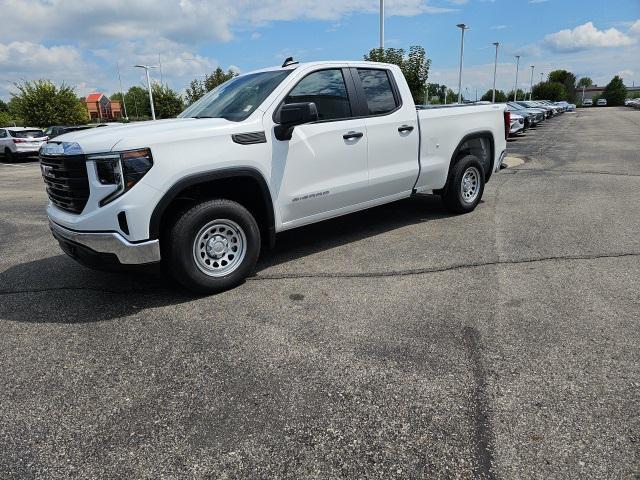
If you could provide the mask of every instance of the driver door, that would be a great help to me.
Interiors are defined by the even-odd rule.
[[[290,90],[282,103],[314,102],[317,106],[319,121],[296,126],[290,140],[281,141],[272,136],[273,159],[272,168],[272,185],[276,186],[276,195],[284,229],[312,222],[356,210],[357,206],[368,199],[367,136],[364,119],[355,117],[355,89],[350,71],[343,68],[327,68],[308,73]],[[274,117],[278,117],[279,107]]]

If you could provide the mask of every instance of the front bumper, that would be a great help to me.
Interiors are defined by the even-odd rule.
[[[57,224],[49,218],[49,225],[53,235],[59,242],[84,247],[82,250],[86,253],[87,248],[90,252],[95,252],[97,257],[114,255],[120,264],[141,264],[154,263],[161,260],[160,249],[158,240],[151,240],[135,243],[131,243],[119,234],[115,232],[80,232],[68,229]],[[64,251],[69,253],[69,249],[63,247]]]

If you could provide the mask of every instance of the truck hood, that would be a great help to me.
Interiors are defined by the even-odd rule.
[[[203,119],[187,118],[175,118],[162,120],[138,122],[118,125],[90,128],[92,129],[70,132],[56,137],[51,142],[74,142],[79,144],[84,153],[88,154],[112,151],[120,143],[127,139],[126,144],[138,144],[143,147],[164,141],[170,141],[174,138],[187,138],[196,134],[219,135],[234,133],[241,124],[220,118]]]

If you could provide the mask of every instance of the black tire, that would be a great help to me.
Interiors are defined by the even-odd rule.
[[[7,147],[4,152],[4,155],[5,161],[10,162],[15,162],[17,159],[17,155],[9,149]]]
[[[250,212],[239,203],[224,199],[217,199],[203,202],[189,208],[179,214],[168,232],[163,250],[164,269],[180,284],[186,288],[197,293],[208,294],[223,291],[241,284],[254,270],[260,251],[261,240],[259,228],[255,219]],[[220,259],[209,255],[208,245],[201,235],[210,236],[209,242],[214,241],[214,234],[206,231],[209,225],[215,226],[226,223],[229,227],[215,228],[215,236],[230,247],[220,254],[225,256]],[[207,253],[199,252],[203,261],[196,261],[196,237],[202,238],[204,249]],[[234,238],[239,242],[244,243],[244,253],[233,256],[236,251],[232,251]],[[233,270],[224,274],[223,265],[227,259],[229,266],[235,261]],[[209,267],[203,263],[209,259]],[[214,271],[217,267],[221,271]]]
[[[466,155],[458,160],[451,169],[447,183],[442,195],[443,202],[448,210],[453,213],[463,214],[473,211],[481,199],[484,191],[485,181],[485,176],[483,167],[478,158],[472,155]],[[468,172],[467,180],[475,178],[475,192],[473,198],[467,196],[463,189],[463,179]]]

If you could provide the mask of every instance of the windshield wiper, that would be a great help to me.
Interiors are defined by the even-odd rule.
[[[210,116],[195,116],[190,118],[194,118],[199,119],[208,118],[216,118],[218,117]]]

